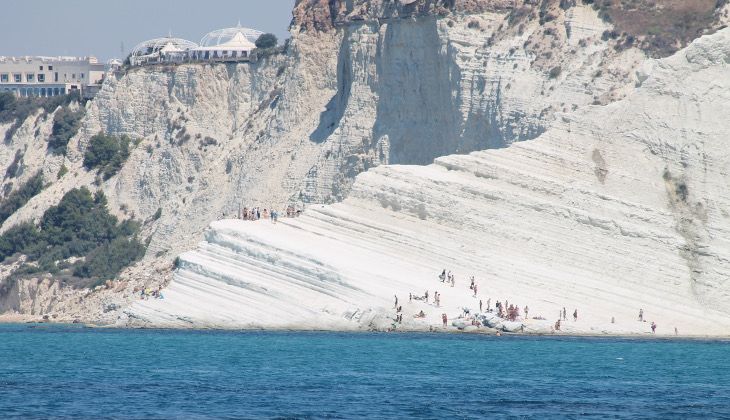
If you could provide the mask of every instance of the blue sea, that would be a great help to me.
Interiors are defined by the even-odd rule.
[[[0,418],[384,418],[583,417],[730,418],[730,342],[714,341],[461,335],[457,334],[248,332],[148,330],[113,330],[43,324],[39,325],[0,325]]]

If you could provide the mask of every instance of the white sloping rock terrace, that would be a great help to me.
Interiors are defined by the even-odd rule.
[[[700,39],[673,57],[655,62],[643,82],[627,99],[602,107],[591,107],[561,119],[536,140],[512,144],[507,148],[439,158],[430,166],[380,166],[358,176],[348,199],[335,205],[309,207],[303,216],[278,222],[214,221],[198,248],[181,256],[180,268],[161,300],[136,301],[126,312],[125,325],[242,328],[384,328],[392,323],[394,294],[404,306],[404,327],[414,329],[441,324],[442,312],[452,319],[465,307],[478,310],[478,301],[498,300],[530,306],[530,317],[542,315],[547,321],[522,320],[528,331],[547,331],[564,306],[570,315],[578,308],[579,321],[565,321],[563,330],[571,332],[647,333],[650,325],[636,320],[640,308],[649,322],[656,321],[659,334],[710,335],[730,334],[730,193],[728,187],[730,120],[730,28]],[[421,295],[427,290],[441,292],[442,309],[421,301],[408,302],[408,292]],[[456,287],[448,287],[436,278],[444,267],[456,274]],[[473,297],[468,285],[470,275],[477,277],[478,297]],[[426,313],[425,321],[412,318],[421,309]]]
[[[570,112],[597,101],[604,103],[620,98],[635,85],[634,71],[646,58],[636,47],[618,51],[612,40],[604,40],[602,34],[612,26],[602,21],[589,4],[562,9],[553,1],[555,20],[541,23],[536,9],[516,25],[504,0],[482,0],[470,3],[475,7],[444,14],[435,10],[408,19],[396,18],[374,6],[377,2],[359,2],[374,14],[366,20],[355,19],[328,29],[304,29],[307,20],[296,18],[298,12],[311,12],[314,2],[302,2],[296,7],[292,35],[285,52],[240,65],[191,64],[137,67],[107,80],[93,101],[89,102],[79,132],[70,140],[66,157],[46,150],[54,115],[50,112],[33,114],[7,143],[0,146],[0,174],[19,161],[19,175],[2,180],[3,194],[16,190],[40,169],[48,186],[3,223],[0,232],[25,221],[36,221],[69,190],[83,186],[106,193],[111,211],[122,220],[132,217],[144,223],[142,237],[151,239],[145,260],[113,280],[132,279],[128,288],[133,291],[139,282],[155,287],[169,275],[156,276],[161,263],[169,266],[176,254],[194,246],[211,220],[236,214],[241,206],[281,207],[287,203],[321,203],[339,201],[348,194],[356,174],[383,163],[430,164],[435,157],[497,147],[536,137],[549,126],[558,112]],[[104,181],[83,167],[83,158],[91,137],[101,131],[135,139],[128,159],[117,175]],[[78,313],[77,299],[53,299],[52,312],[60,318]],[[21,308],[50,300],[36,293],[26,293]],[[105,318],[100,305],[98,314],[87,314],[90,320]],[[11,124],[0,124],[0,137],[4,137]],[[126,305],[127,296],[119,294],[120,306]],[[69,172],[58,178],[62,164]],[[550,71],[559,65],[561,70],[556,77]],[[337,1],[346,10],[351,1]]]

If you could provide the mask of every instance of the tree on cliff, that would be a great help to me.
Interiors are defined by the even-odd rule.
[[[269,33],[265,33],[258,38],[255,43],[256,47],[260,49],[267,49],[272,48],[277,46],[278,42],[277,37],[273,34]]]
[[[86,168],[90,170],[99,167],[100,173],[105,180],[116,174],[129,156],[129,138],[126,136],[117,137],[100,133],[91,138],[85,154],[83,163]]]

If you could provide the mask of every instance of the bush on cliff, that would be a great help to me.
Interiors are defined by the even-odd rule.
[[[49,97],[39,97],[17,98],[12,92],[6,92],[0,93],[0,123],[14,122],[6,132],[4,140],[8,144],[12,138],[26,119],[40,108],[45,112],[51,112],[60,106],[66,106],[74,101],[83,102],[78,92],[74,90],[71,94]]]
[[[74,257],[83,257],[82,261],[77,262],[70,268],[75,276],[93,280],[80,284],[87,286],[97,280],[115,277],[125,267],[140,259],[144,255],[145,247],[137,238],[140,226],[137,222],[127,220],[119,223],[116,217],[110,214],[107,209],[107,201],[103,193],[92,194],[87,188],[70,190],[56,206],[49,208],[44,214],[38,226],[28,223],[18,225],[10,229],[0,236],[0,259],[4,259],[17,253],[26,254],[28,262],[33,263],[20,268],[20,272],[26,274],[37,272],[46,272],[55,273],[69,266],[62,261]]]
[[[103,177],[104,180],[111,178],[119,171],[129,155],[129,147],[130,139],[126,136],[118,137],[99,133],[91,138],[85,154],[83,163],[86,168],[90,170],[95,168],[99,168],[99,172]]]
[[[265,33],[258,37],[255,43],[256,47],[260,49],[268,49],[276,47],[278,43],[277,37],[273,34],[269,33]]]
[[[52,132],[49,138],[49,148],[53,149],[54,153],[59,154],[65,154],[69,140],[77,133],[82,118],[86,109],[82,108],[75,112],[66,107],[58,110],[54,116]]]
[[[6,221],[12,214],[26,204],[29,200],[40,192],[43,188],[43,180],[42,173],[39,171],[17,190],[12,192],[7,198],[0,203],[0,225]]]

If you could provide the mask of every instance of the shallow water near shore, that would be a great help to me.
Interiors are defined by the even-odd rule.
[[[111,330],[59,325],[0,325],[0,412],[3,417],[113,417],[156,418],[288,417],[377,418],[404,416],[429,418],[503,416],[721,417],[730,416],[730,342],[724,341],[462,335],[428,334],[253,332],[151,330]]]

